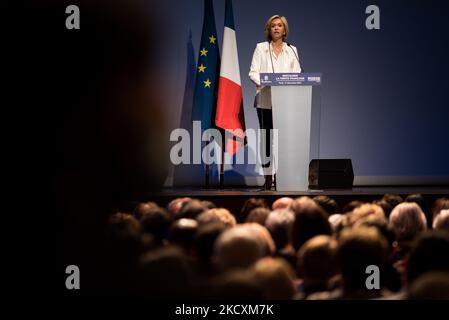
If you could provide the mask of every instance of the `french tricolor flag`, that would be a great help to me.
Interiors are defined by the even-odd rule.
[[[237,45],[232,5],[232,0],[226,0],[225,11],[225,18],[220,75],[219,82],[218,96],[215,123],[217,127],[220,127],[233,135],[235,139],[229,139],[226,142],[226,152],[232,155],[236,153],[244,144],[244,133],[245,129],[244,118],[244,114],[242,100],[242,93],[239,66]]]

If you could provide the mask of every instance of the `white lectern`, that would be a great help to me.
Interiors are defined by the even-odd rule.
[[[261,86],[271,86],[272,109],[273,115],[273,127],[277,132],[278,140],[273,142],[274,168],[276,175],[276,191],[307,191],[309,184],[309,164],[311,160],[319,158],[319,134],[321,101],[319,89],[322,75],[318,73],[261,73]]]

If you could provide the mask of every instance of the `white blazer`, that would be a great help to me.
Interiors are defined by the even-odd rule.
[[[257,44],[253,56],[250,69],[249,76],[251,80],[256,86],[260,86],[260,73],[272,73],[273,71],[276,73],[286,73],[301,72],[301,67],[297,57],[298,56],[297,48],[291,45],[289,47],[284,41],[282,50],[278,57],[274,54],[271,44],[267,41]],[[271,109],[272,104],[271,101],[271,87],[262,87],[258,89],[256,87],[256,94],[254,106],[260,108]]]

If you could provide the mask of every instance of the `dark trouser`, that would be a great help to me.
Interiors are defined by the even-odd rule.
[[[272,152],[272,145],[271,147],[272,140],[272,136],[271,129],[273,129],[273,124],[272,109],[267,109],[257,108],[257,112],[259,123],[260,129],[265,129],[266,133],[261,132],[260,149],[261,154],[262,168],[269,168],[271,164]]]

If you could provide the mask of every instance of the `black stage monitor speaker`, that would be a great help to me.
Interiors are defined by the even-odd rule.
[[[312,159],[309,165],[309,188],[312,189],[341,188],[352,188],[354,177],[353,169],[351,159]]]

